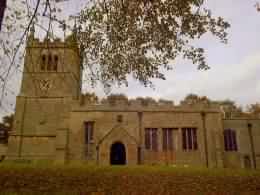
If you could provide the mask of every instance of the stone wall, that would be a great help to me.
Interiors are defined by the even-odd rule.
[[[225,119],[227,120],[223,120],[224,129],[232,129],[236,131],[237,143],[238,147],[238,151],[228,152],[226,151],[224,156],[225,160],[225,167],[235,167],[233,168],[245,167],[245,158],[249,156],[251,167],[252,168],[254,168],[254,160],[256,165],[255,165],[259,170],[260,166],[260,130],[259,132],[260,126],[260,120],[258,119]],[[252,144],[251,142],[248,124],[251,124]]]
[[[19,158],[26,159],[56,159],[56,152],[59,153],[62,149],[64,154],[65,148],[61,149],[61,142],[67,139],[61,134],[62,130],[67,128],[65,123],[64,118],[68,117],[69,113],[69,109],[70,101],[64,98],[42,98],[26,97],[19,96],[17,99],[16,109],[14,121],[14,128],[12,132],[9,137],[7,156],[8,159],[15,159]],[[62,159],[64,162],[64,155]]]
[[[220,142],[222,129],[222,121],[220,111],[215,107],[204,107],[201,105],[194,107],[187,106],[177,107],[173,105],[167,106],[155,104],[149,105],[144,105],[138,100],[134,102],[122,101],[104,104],[90,104],[86,103],[78,105],[76,101],[72,107],[72,111],[70,116],[69,149],[69,159],[82,161],[83,160],[90,162],[108,165],[110,156],[110,149],[112,144],[118,141],[124,143],[127,149],[127,164],[138,164],[138,148],[141,149],[140,163],[149,164],[183,164],[199,166],[219,167],[223,167],[221,152],[223,149]],[[192,151],[183,151],[182,146],[181,127],[193,127],[197,128],[197,134],[198,150]],[[154,151],[146,150],[144,146],[144,132],[145,128],[158,128],[158,151]],[[162,150],[162,128],[174,128],[175,130],[173,134],[174,150],[170,152],[166,152]],[[94,121],[94,141],[86,147],[84,141],[84,121]],[[86,154],[86,150],[91,151],[90,158]],[[122,116],[122,122],[118,122],[117,117]],[[205,113],[205,119],[202,118],[203,113]],[[206,143],[204,137],[207,136]]]

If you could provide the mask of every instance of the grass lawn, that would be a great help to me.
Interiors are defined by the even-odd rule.
[[[260,195],[260,171],[220,169],[186,168],[179,168],[168,166],[138,166],[134,167],[118,166],[111,167],[70,165],[62,166],[49,166],[29,164],[8,164],[4,163],[0,165],[0,194],[16,195],[25,194],[61,194],[100,195],[168,195],[173,194],[180,195],[184,194],[205,195],[215,195],[230,194],[235,195],[240,194],[251,195]]]

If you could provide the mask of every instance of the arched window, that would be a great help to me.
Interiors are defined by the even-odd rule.
[[[54,58],[53,71],[57,71],[58,63],[58,56],[56,55],[55,54]]]
[[[229,129],[225,129],[224,132],[224,137],[225,151],[237,151],[237,147],[236,134],[235,130]]]
[[[40,66],[42,72],[43,71],[44,71],[46,67],[46,56],[44,55],[42,55],[42,58]]]
[[[48,57],[47,71],[51,71],[52,69],[52,57],[50,53]]]

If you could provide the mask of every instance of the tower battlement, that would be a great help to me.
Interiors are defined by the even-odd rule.
[[[42,40],[39,39],[34,37],[34,34],[30,34],[27,41],[27,45],[26,48],[41,48],[39,47],[46,48],[78,48],[77,40],[76,39],[74,34],[72,34],[66,37],[65,40],[61,40],[60,38],[53,39],[53,40],[47,37],[46,37]]]
[[[200,111],[205,110],[209,111],[220,112],[220,107],[218,104],[212,103],[200,102],[193,104],[185,104],[175,105],[173,101],[169,100],[162,99],[156,100],[152,98],[148,97],[144,98],[142,97],[138,97],[134,99],[128,99],[128,97],[122,94],[108,96],[108,97],[101,100],[98,100],[97,96],[94,95],[96,94],[84,94],[86,95],[81,95],[80,100],[75,102],[74,106],[73,106],[75,110],[79,109],[82,110],[87,109],[91,109],[94,107],[102,109],[112,109],[119,108],[117,109],[136,110],[150,110],[148,109],[157,110],[164,110],[175,111],[173,110],[180,111]]]

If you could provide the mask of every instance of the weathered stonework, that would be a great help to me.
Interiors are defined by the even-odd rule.
[[[242,119],[224,119],[220,107],[216,105],[206,103],[176,106],[170,101],[154,101],[141,99],[129,100],[125,97],[104,100],[100,102],[94,97],[81,95],[81,71],[79,50],[72,35],[63,42],[59,40],[51,42],[46,39],[43,43],[33,37],[29,38],[26,50],[25,66],[20,94],[17,99],[14,124],[12,133],[9,138],[7,153],[7,160],[21,159],[36,160],[48,160],[63,163],[69,163],[78,162],[87,164],[110,165],[113,153],[124,151],[126,165],[147,164],[211,167],[229,167],[233,168],[244,167],[250,167],[260,168],[260,119]],[[228,128],[233,129],[237,132],[236,138],[238,147],[236,151],[225,151],[223,131]],[[184,149],[183,128],[196,128],[196,134],[189,141],[198,145],[192,149]],[[145,132],[146,128],[156,128],[156,150],[148,149],[145,142]],[[46,61],[42,56],[54,55],[59,60],[55,71],[42,70],[41,65]],[[172,150],[163,150],[163,132],[164,128],[173,128],[172,139],[173,146]],[[93,122],[93,135],[86,135],[86,122]],[[112,151],[112,146],[117,142],[123,147]]]

